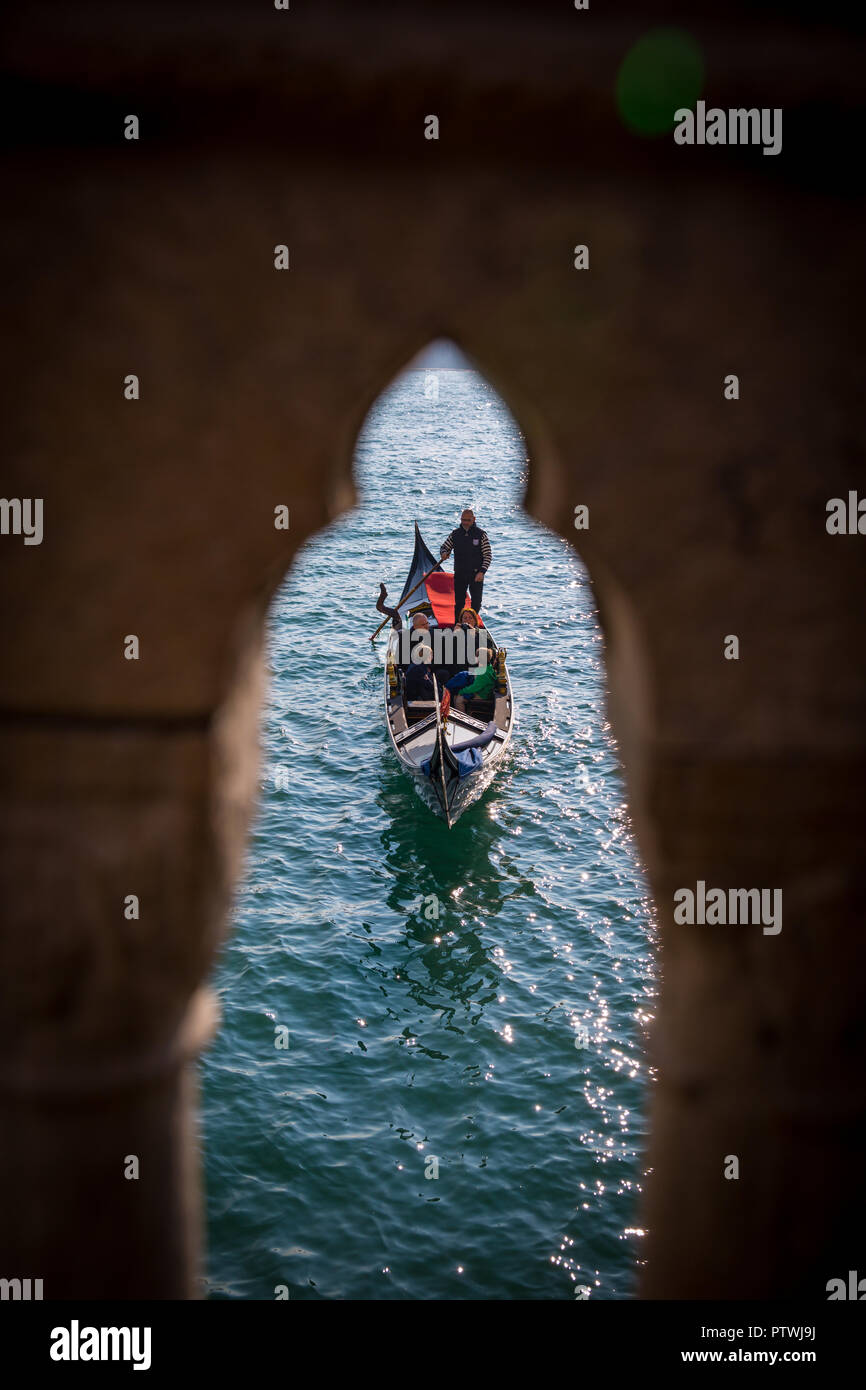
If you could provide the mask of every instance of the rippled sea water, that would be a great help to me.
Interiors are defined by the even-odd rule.
[[[615,1299],[633,1296],[641,1245],[638,1214],[649,1083],[643,1042],[655,995],[652,911],[628,822],[624,791],[605,713],[601,638],[588,577],[568,545],[527,518],[520,507],[528,467],[524,439],[493,387],[471,369],[437,370],[438,401],[425,370],[406,371],[377,401],[358,440],[358,508],[305,545],[272,605],[269,623],[270,697],[264,716],[260,803],[230,933],[215,975],[224,1023],[202,1066],[208,1244],[207,1297],[269,1299],[285,1284],[292,1299]],[[491,788],[451,832],[423,804],[388,752],[381,701],[381,648],[371,644],[379,579],[396,599],[411,560],[414,518],[434,554],[468,502],[491,537],[493,559],[482,610],[498,643],[506,645],[518,714],[511,755]],[[324,661],[308,647],[310,629],[332,622],[341,620],[340,659]]]

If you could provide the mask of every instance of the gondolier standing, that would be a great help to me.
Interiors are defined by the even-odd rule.
[[[459,623],[459,617],[465,603],[467,587],[470,594],[472,607],[478,612],[481,607],[484,577],[491,563],[492,555],[490,543],[486,532],[477,526],[473,511],[467,508],[462,513],[460,526],[451,533],[441,547],[441,559],[445,560],[453,551],[454,563],[455,624]]]

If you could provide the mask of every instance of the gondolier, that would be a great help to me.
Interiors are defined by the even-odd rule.
[[[392,609],[384,604],[385,593],[376,606],[386,615],[377,632],[396,616],[400,624],[389,634],[383,689],[386,722],[391,748],[400,766],[411,776],[422,798],[452,826],[469,806],[484,794],[503,762],[510,742],[515,716],[514,700],[504,648],[497,648],[484,624],[471,609],[461,610],[465,625],[486,639],[488,654],[495,658],[468,670],[454,639],[454,593],[452,573],[443,570],[425,544],[416,523],[412,562],[398,602]],[[451,707],[452,685],[463,695],[469,709]],[[426,635],[407,653],[405,637],[421,632]],[[431,665],[437,644],[443,652],[441,667]],[[431,616],[412,611],[424,602]],[[404,619],[412,622],[412,628],[402,626]]]
[[[441,547],[440,553],[442,561],[454,553],[454,570],[455,624],[459,623],[460,615],[465,603],[468,588],[471,604],[476,612],[480,611],[482,600],[484,578],[492,559],[491,546],[486,532],[477,526],[474,512],[467,508],[462,513],[460,526],[451,533]]]

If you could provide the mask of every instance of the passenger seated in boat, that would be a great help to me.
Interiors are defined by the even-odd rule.
[[[472,713],[472,702],[476,700],[486,702],[493,698],[497,679],[497,675],[492,663],[475,673],[467,670],[457,673],[447,684],[446,688],[451,692],[456,709]]]
[[[487,646],[487,662],[491,663],[496,653],[493,641],[486,629],[481,627],[478,615],[474,609],[467,605],[462,610],[460,616],[460,625],[468,632],[473,631],[478,633],[479,648],[482,644]]]
[[[437,692],[441,703],[448,674],[432,667],[433,653],[431,645],[423,644],[413,650],[413,660],[406,667],[404,681],[404,696],[407,703],[418,701],[434,702]]]
[[[413,649],[418,642],[428,647],[435,639],[428,618],[424,613],[418,613],[413,616],[411,627]],[[441,690],[452,672],[435,667],[433,669],[437,681]],[[418,638],[415,634],[419,632],[427,636]]]
[[[431,646],[424,644],[413,649],[413,660],[407,665],[404,680],[404,694],[406,701],[433,701],[435,697],[432,669],[433,652]]]

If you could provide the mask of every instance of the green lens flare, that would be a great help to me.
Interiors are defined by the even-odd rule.
[[[616,85],[617,104],[625,124],[638,133],[649,135],[663,133],[673,128],[675,111],[682,107],[694,107],[702,89],[704,74],[703,57],[698,43],[685,31],[671,28],[651,31],[633,45],[626,55],[619,70]]]

